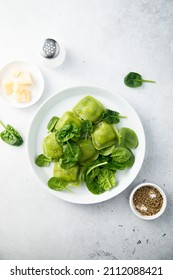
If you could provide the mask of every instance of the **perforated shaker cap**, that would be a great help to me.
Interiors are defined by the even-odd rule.
[[[50,38],[46,39],[41,43],[40,50],[41,55],[46,58],[54,58],[58,56],[60,52],[60,48],[59,44],[53,39]]]

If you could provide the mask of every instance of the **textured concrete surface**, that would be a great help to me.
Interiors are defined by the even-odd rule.
[[[119,94],[127,100],[135,109],[140,117],[145,129],[147,145],[145,161],[139,174],[132,184],[123,193],[112,199],[103,203],[85,206],[72,204],[60,200],[45,191],[37,181],[28,163],[26,145],[15,149],[0,141],[0,259],[173,259],[173,253],[173,163],[173,149],[172,145],[173,131],[173,1],[155,0],[151,1],[147,0],[107,0],[44,0],[40,1],[28,0],[1,0],[0,16],[1,36],[0,55],[1,53],[0,66],[17,59],[27,60],[39,66],[43,73],[45,81],[45,90],[42,99],[31,108],[20,110],[11,108],[0,100],[0,119],[7,123],[13,123],[23,134],[25,139],[33,114],[42,102],[62,88],[75,85],[94,85],[106,88]],[[168,207],[163,216],[153,221],[144,221],[134,216],[129,207],[128,200],[131,191],[139,182],[149,181],[159,184],[165,191],[168,197]],[[40,63],[38,54],[39,44],[46,37],[59,37],[63,39],[67,53],[66,61],[61,67],[55,70],[46,69]],[[157,84],[146,84],[137,89],[127,88],[123,83],[123,78],[130,71],[140,72],[145,78],[156,80]]]

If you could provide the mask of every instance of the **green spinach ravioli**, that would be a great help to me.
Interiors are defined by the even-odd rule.
[[[127,168],[131,168],[135,161],[135,157],[133,151],[137,147],[139,143],[137,135],[131,128],[125,127],[121,127],[118,131],[116,124],[120,122],[121,118],[126,118],[126,116],[122,116],[111,108],[105,108],[101,102],[92,96],[86,96],[78,102],[71,111],[67,111],[61,116],[52,116],[47,125],[48,135],[43,139],[42,148],[42,154],[36,156],[35,160],[36,166],[48,168],[47,166],[53,165],[52,177],[48,181],[48,187],[55,191],[72,191],[71,186],[80,188],[81,182],[85,182],[88,191],[95,195],[100,195],[106,191],[109,191],[117,185],[116,175],[118,177],[118,172],[122,172]]]

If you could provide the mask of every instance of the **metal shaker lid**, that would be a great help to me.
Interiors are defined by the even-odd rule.
[[[59,44],[53,39],[50,38],[46,39],[41,43],[40,50],[41,55],[46,58],[54,58],[58,56],[60,52],[60,48]]]

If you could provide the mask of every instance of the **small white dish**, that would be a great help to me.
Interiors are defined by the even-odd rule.
[[[132,212],[137,216],[142,219],[147,220],[152,220],[157,218],[161,216],[165,210],[166,208],[167,203],[167,199],[165,194],[163,190],[157,185],[153,183],[149,182],[144,182],[146,183],[142,183],[136,186],[132,191],[129,198],[129,202]],[[137,190],[143,187],[147,187],[145,186],[150,186],[158,190],[162,196],[163,198],[163,204],[159,212],[156,214],[148,216],[149,215],[144,215],[140,214],[135,207],[133,200],[134,195]]]
[[[34,104],[39,100],[43,93],[44,87],[44,80],[41,71],[34,65],[24,61],[14,61],[4,66],[0,71],[0,95],[3,100],[11,106],[17,108],[24,108],[29,107]],[[23,72],[28,71],[31,75],[31,76],[33,83],[28,89],[30,90],[31,94],[31,101],[29,102],[24,103],[20,103],[15,99],[15,95],[13,94],[9,95],[4,92],[2,85],[2,81],[5,80],[9,80],[13,82],[15,79],[12,75],[13,68]]]

